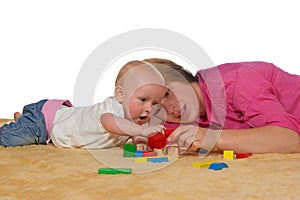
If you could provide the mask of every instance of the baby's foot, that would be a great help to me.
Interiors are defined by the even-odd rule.
[[[15,121],[19,118],[21,117],[21,113],[17,112],[15,112],[14,115],[14,121]]]

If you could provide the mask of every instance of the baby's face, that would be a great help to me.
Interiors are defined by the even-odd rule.
[[[166,93],[167,92],[167,88],[160,84],[150,83],[142,86],[133,91],[126,94],[127,95],[123,104],[123,105],[125,112],[125,117],[136,123],[140,125],[147,123],[150,119],[151,116],[158,107],[158,105]]]

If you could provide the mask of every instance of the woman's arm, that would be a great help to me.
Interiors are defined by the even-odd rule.
[[[300,152],[300,135],[294,131],[289,129],[277,126],[268,126],[257,128],[246,129],[240,130],[209,130],[194,126],[179,127],[170,137],[171,140],[178,140],[179,144],[184,145],[194,151],[200,148],[205,143],[204,140],[209,140],[210,138],[208,134],[206,137],[207,131],[208,133],[219,139],[215,139],[216,142],[212,148],[213,151],[234,150],[235,152],[270,153],[291,153]],[[210,140],[213,141],[214,139]]]
[[[162,125],[158,125],[146,127],[144,127],[124,118],[115,116],[111,113],[105,113],[100,117],[100,121],[105,130],[111,133],[122,135],[137,136],[147,136],[152,133],[161,131],[163,127]]]
[[[300,135],[294,131],[290,129],[282,127],[276,126],[264,126],[266,127],[255,128],[240,130],[223,130],[221,135],[217,144],[217,148],[223,150],[227,149],[231,149],[237,152],[267,153],[291,153],[300,152]]]

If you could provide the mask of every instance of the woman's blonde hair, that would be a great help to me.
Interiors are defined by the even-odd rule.
[[[170,60],[159,58],[146,58],[148,59],[144,59],[144,61],[151,64],[161,73],[165,80],[166,84],[173,82],[189,83],[198,82],[198,78],[195,76],[189,71],[185,69],[180,65]]]

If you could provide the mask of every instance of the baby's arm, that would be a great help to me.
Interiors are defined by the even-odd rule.
[[[126,119],[119,117],[116,116],[111,113],[105,113],[100,117],[100,121],[105,130],[111,133],[122,135],[139,136],[147,136],[152,133],[161,131],[164,127],[162,125],[158,125],[146,127],[144,127]]]

